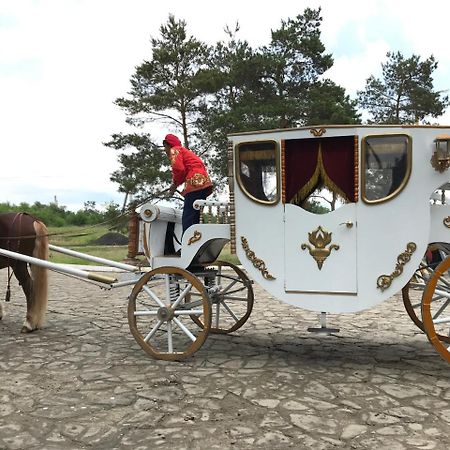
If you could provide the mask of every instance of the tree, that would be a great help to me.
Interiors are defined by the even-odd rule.
[[[241,131],[333,123],[355,123],[359,121],[355,100],[351,101],[343,88],[326,79],[319,79],[334,64],[331,55],[325,53],[325,48],[320,38],[321,9],[314,10],[306,8],[304,13],[286,21],[282,21],[281,27],[271,33],[271,43],[253,51],[247,42],[237,39],[238,25],[232,33],[227,29],[229,39],[228,43],[220,42],[216,45],[211,61],[212,66],[217,68],[215,72],[211,68],[210,75],[215,81],[216,92],[210,92],[213,100],[203,105],[203,115],[199,118],[198,127],[202,130],[204,146],[219,149],[214,154],[214,167],[222,177],[226,175],[226,150],[227,134]]]
[[[227,134],[237,132],[324,123],[356,123],[359,119],[355,103],[350,100],[343,88],[322,76],[334,64],[331,55],[327,54],[320,37],[321,11],[307,8],[303,14],[283,22],[278,30],[272,31],[270,44],[254,50],[247,41],[238,39],[239,24],[232,30],[226,28],[227,40],[210,47],[187,35],[185,22],[170,16],[168,22],[160,28],[161,39],[152,39],[153,58],[139,66],[131,79],[132,87],[128,98],[118,98],[115,103],[127,112],[127,123],[141,128],[149,121],[163,120],[182,132],[185,144],[198,152],[206,160],[217,187],[224,183],[227,172]],[[111,179],[118,183],[122,192],[144,197],[167,185],[170,175],[165,157],[147,133],[116,134],[104,145],[125,152],[119,155],[120,169],[113,173]]]
[[[139,129],[143,128],[146,123],[158,121],[164,123],[165,127],[174,128],[181,131],[186,146],[188,146],[192,126],[199,112],[199,103],[204,95],[203,87],[205,83],[204,71],[210,50],[205,44],[186,34],[186,24],[183,20],[177,21],[171,14],[167,23],[160,27],[160,39],[152,38],[152,58],[138,66],[131,78],[131,89],[127,98],[123,97],[117,99],[115,103],[127,113],[127,123]],[[119,183],[119,190],[127,194],[139,195],[143,197],[153,194],[170,181],[167,163],[164,155],[152,141],[150,134],[143,132],[137,132],[128,134],[120,133],[112,135],[112,140],[105,143],[106,146],[123,151],[129,151],[118,156],[122,167],[112,174],[111,180]]]
[[[448,96],[443,96],[441,92],[433,90],[433,82],[432,73],[436,70],[438,65],[433,56],[421,61],[419,56],[413,54],[410,58],[406,58],[399,52],[395,53],[387,52],[387,63],[382,63],[382,78],[376,78],[372,75],[366,81],[366,86],[364,90],[357,93],[359,106],[366,110],[372,116],[368,123],[397,124],[427,123],[426,116],[437,117],[442,115],[449,103]]]

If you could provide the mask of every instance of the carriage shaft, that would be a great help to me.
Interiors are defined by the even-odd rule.
[[[0,249],[0,255],[8,257],[8,258],[26,262],[34,265],[43,267],[63,274],[72,275],[84,279],[95,281],[102,283],[111,285],[118,280],[115,278],[78,269],[73,267],[69,267],[65,265],[51,262],[37,258],[10,251],[4,249]]]
[[[94,262],[105,265],[109,265],[109,266],[131,272],[141,271],[138,267],[131,265],[118,262],[90,255],[72,250],[50,244],[49,245],[49,249],[54,251],[60,253],[75,257],[81,259]]]

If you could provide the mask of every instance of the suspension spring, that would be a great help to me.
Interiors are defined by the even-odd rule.
[[[179,282],[175,276],[171,275],[169,277],[169,290],[170,302],[172,303],[176,301],[180,294],[180,286]]]

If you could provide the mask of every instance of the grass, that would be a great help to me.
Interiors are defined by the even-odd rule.
[[[127,245],[108,246],[102,245],[92,245],[93,242],[108,232],[108,228],[103,226],[89,227],[83,227],[71,226],[69,227],[49,227],[49,232],[50,236],[49,240],[50,244],[70,249],[82,253],[107,259],[114,261],[122,262],[126,259],[128,251]],[[50,251],[49,257],[49,261],[56,263],[92,265],[98,265],[98,263],[88,261],[62,254],[58,252]],[[239,264],[238,256],[230,254],[230,246],[228,243],[223,249],[218,259],[235,264]],[[145,257],[139,256],[142,261],[145,261]]]
[[[54,245],[70,249],[79,252],[115,261],[122,261],[126,258],[128,250],[127,245],[110,246],[100,245],[92,245],[93,242],[108,232],[108,228],[103,226],[89,227],[80,227],[73,226],[69,227],[63,227],[55,228],[49,227],[49,242]],[[62,254],[58,252],[50,251],[49,256],[49,260],[56,263],[94,265],[98,265],[98,263],[88,261]]]

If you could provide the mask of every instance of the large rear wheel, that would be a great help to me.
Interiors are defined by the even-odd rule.
[[[450,278],[449,274],[450,264],[450,257],[448,257],[437,266],[424,291],[422,301],[422,315],[423,325],[428,338],[431,343],[445,360],[450,362]]]
[[[212,311],[211,328],[209,332],[219,334],[228,334],[242,327],[251,314],[254,302],[254,295],[251,281],[247,276],[240,268],[233,264],[228,262],[219,261],[207,266],[204,271],[197,276],[204,278],[204,284],[208,291],[211,302]],[[200,327],[204,327],[203,318],[198,316],[191,317]]]
[[[422,318],[422,302],[423,294],[429,282],[435,274],[436,267],[446,258],[449,252],[448,245],[441,243],[434,243],[429,245],[426,253],[419,267],[407,285],[402,290],[402,297],[405,308],[409,316],[418,328],[426,333]],[[450,339],[448,335],[439,333],[437,338],[450,343]]]

